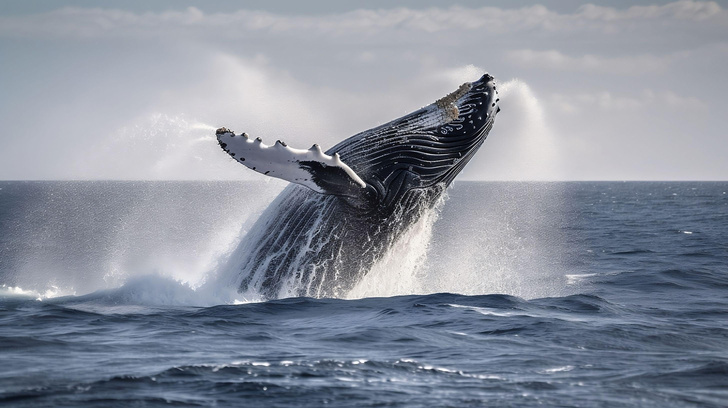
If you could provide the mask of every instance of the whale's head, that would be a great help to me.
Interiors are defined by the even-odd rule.
[[[370,130],[357,134],[329,149],[328,153],[337,153],[366,183],[370,192],[380,204],[387,206],[395,202],[407,192],[414,189],[443,189],[448,186],[475,154],[486,138],[500,109],[497,88],[493,77],[485,73],[478,81],[461,85],[457,90],[433,103],[408,115]]]

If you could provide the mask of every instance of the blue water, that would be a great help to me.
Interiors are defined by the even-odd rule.
[[[16,406],[453,406],[542,406],[677,407],[728,406],[728,183],[456,183],[440,211],[392,252],[392,259],[377,268],[348,299],[292,298],[262,302],[238,297],[218,280],[226,259],[282,185],[277,183],[171,182],[0,182],[0,403]]]

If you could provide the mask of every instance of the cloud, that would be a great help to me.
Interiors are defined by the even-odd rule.
[[[506,51],[506,60],[520,66],[535,69],[546,69],[564,71],[574,71],[626,75],[636,75],[664,71],[675,61],[685,57],[685,52],[659,56],[649,54],[633,56],[607,57],[590,54],[576,57],[566,55],[556,50],[538,51],[523,48],[523,50]]]
[[[471,31],[484,31],[490,33],[503,33],[539,30],[551,32],[580,30],[614,32],[616,23],[633,28],[635,23],[659,20],[676,20],[699,22],[714,20],[723,25],[728,24],[728,16],[716,2],[681,0],[670,4],[647,6],[633,6],[622,10],[614,8],[591,5],[582,6],[574,13],[560,14],[540,5],[515,9],[491,7],[473,8],[459,7],[418,9],[402,8],[367,10],[362,9],[343,13],[319,15],[283,15],[263,11],[241,10],[230,13],[205,13],[193,6],[181,11],[148,12],[139,14],[117,9],[85,8],[65,8],[47,13],[24,16],[0,17],[0,35],[7,37],[21,36],[42,37],[46,36],[98,37],[178,35],[189,33],[219,38],[241,38],[253,32],[272,34],[290,32],[303,32],[328,35],[377,35],[384,31],[431,33]]]
[[[655,91],[651,90],[645,90],[635,95],[616,95],[608,91],[589,93],[566,94],[556,93],[551,96],[547,103],[561,113],[574,114],[586,111],[600,110],[605,111],[625,111],[641,109],[652,107],[662,109],[668,109],[676,111],[689,111],[693,112],[704,111],[709,107],[705,102],[694,96],[682,96],[668,90]]]
[[[627,20],[660,19],[680,19],[698,21],[706,20],[719,14],[722,10],[720,6],[715,2],[708,2],[688,0],[681,0],[676,2],[663,5],[633,6],[625,10],[618,10],[610,7],[606,7],[589,4],[581,6],[576,15],[593,20],[604,21]]]

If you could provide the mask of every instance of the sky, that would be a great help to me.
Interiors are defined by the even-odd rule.
[[[349,136],[418,109],[489,71],[499,82],[502,109],[486,142],[458,180],[728,180],[728,79],[728,1],[606,1],[587,3],[569,0],[535,1],[296,1],[60,1],[20,0],[0,2],[0,179],[145,179],[251,180],[264,178],[234,162],[217,145],[213,131],[222,126],[260,138],[271,145],[278,138],[299,149],[317,143],[326,148]]]

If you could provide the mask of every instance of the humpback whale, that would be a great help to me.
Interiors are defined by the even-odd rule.
[[[325,297],[343,297],[372,267],[401,235],[438,201],[447,187],[473,156],[485,140],[500,109],[495,79],[486,73],[477,81],[463,84],[455,91],[431,104],[400,118],[349,137],[324,152],[316,143],[309,149],[295,149],[280,141],[268,146],[259,138],[254,139],[245,133],[238,134],[226,128],[217,129],[216,134],[220,147],[238,162],[257,172],[291,182],[268,207],[230,257],[228,269],[234,271],[230,278],[241,293],[255,293],[269,299],[294,296]]]

